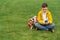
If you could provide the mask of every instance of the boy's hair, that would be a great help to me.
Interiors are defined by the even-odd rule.
[[[43,3],[42,6],[42,8],[48,7],[47,3]]]

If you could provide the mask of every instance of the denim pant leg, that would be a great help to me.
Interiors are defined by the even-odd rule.
[[[48,28],[38,23],[35,23],[36,28],[43,30],[48,30]]]
[[[49,30],[49,28],[53,29],[55,25],[54,23],[50,24],[46,26]]]

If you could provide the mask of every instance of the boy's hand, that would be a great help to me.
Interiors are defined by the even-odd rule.
[[[50,24],[47,22],[45,22],[45,24]]]
[[[45,24],[45,22],[41,23],[44,24]]]
[[[48,22],[44,22],[41,24],[50,24]]]

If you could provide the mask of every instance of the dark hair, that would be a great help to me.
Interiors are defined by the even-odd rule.
[[[42,6],[42,8],[48,7],[47,3],[43,3]]]

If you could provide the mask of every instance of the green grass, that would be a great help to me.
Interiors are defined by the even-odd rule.
[[[41,0],[0,0],[0,40],[60,40],[60,18],[59,20],[60,16],[60,2],[59,4],[60,0],[43,0],[45,1]],[[55,25],[56,23],[55,28],[55,33],[53,33],[46,31],[36,31],[35,29],[31,30],[29,30],[27,24],[27,20],[35,15],[37,15],[38,12],[41,8],[41,4],[44,2],[48,3],[49,7],[49,9],[52,13],[54,21]]]

